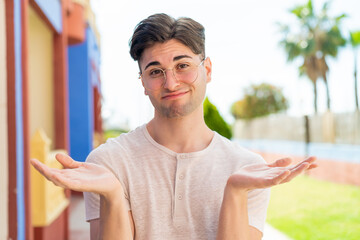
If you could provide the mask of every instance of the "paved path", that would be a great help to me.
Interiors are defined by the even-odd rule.
[[[69,221],[70,229],[70,240],[90,240],[89,229],[89,224],[85,220],[85,206],[84,201],[81,195],[73,195],[71,199],[70,212],[70,223]],[[268,223],[265,226],[263,240],[292,240],[272,227]]]
[[[265,227],[264,231],[264,235],[262,239],[263,240],[291,240],[290,238],[281,232],[271,226],[272,225],[266,224]]]
[[[85,221],[85,206],[84,201],[82,195],[76,195],[72,194],[70,208],[70,219],[69,224],[70,232],[70,236],[69,240],[90,240],[90,236],[89,225],[90,224]]]

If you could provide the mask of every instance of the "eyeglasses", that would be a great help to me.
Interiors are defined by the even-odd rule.
[[[184,83],[191,84],[195,82],[198,76],[198,67],[204,63],[204,59],[200,64],[196,64],[192,62],[180,62],[175,65],[172,69],[152,68],[151,67],[145,70],[142,74],[140,72],[139,78],[143,80],[144,86],[147,89],[153,90],[157,90],[163,87],[166,81],[166,71],[171,70],[176,80]]]

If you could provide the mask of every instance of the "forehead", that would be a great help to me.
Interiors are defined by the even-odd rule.
[[[148,63],[156,61],[162,64],[173,61],[174,57],[182,55],[187,55],[192,57],[196,57],[197,55],[193,53],[191,49],[183,44],[177,40],[173,39],[170,40],[163,43],[157,43],[153,45],[153,46],[146,49],[144,51],[140,60],[140,66],[146,66]]]

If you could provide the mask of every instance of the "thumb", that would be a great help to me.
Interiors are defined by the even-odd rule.
[[[59,163],[60,162],[64,167],[65,168],[77,168],[81,166],[83,164],[80,162],[78,162],[74,160],[68,155],[61,153],[57,153],[55,157]]]
[[[283,159],[279,159],[272,163],[268,164],[269,167],[285,167],[289,165],[292,161],[290,158],[281,158]]]

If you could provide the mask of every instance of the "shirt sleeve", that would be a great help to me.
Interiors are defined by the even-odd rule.
[[[257,189],[253,190],[248,193],[248,209],[249,225],[250,225],[256,228],[263,233],[266,218],[268,203],[269,205],[270,195],[270,188],[266,188],[268,189]]]
[[[100,196],[97,194],[89,192],[84,192],[85,208],[85,217],[88,222],[92,220],[97,219],[100,217]]]
[[[100,218],[100,195],[95,193],[89,192],[84,192],[85,211],[85,215],[86,221],[89,221]],[[102,145],[98,147],[99,148],[93,150],[89,155],[86,160],[87,163],[92,163],[101,165],[107,168],[113,172],[114,174],[119,180],[123,187],[124,190],[126,188],[125,187],[123,183],[114,171],[114,166],[112,166],[110,157],[108,155],[103,146],[105,145]],[[128,211],[131,210],[130,204],[129,202],[129,198],[125,190],[126,207]]]

